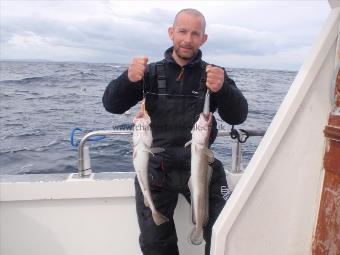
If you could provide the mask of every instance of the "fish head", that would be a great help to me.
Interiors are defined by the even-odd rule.
[[[152,141],[153,140],[152,135],[151,128],[150,126],[151,120],[149,116],[146,112],[138,112],[136,116],[133,121],[134,125],[133,138],[133,145],[136,146],[139,144],[143,143],[146,147],[151,147]]]
[[[192,130],[192,143],[196,144],[197,145],[203,146],[203,147],[207,145],[210,136],[212,120],[212,113],[210,113],[206,115],[202,114],[200,114],[200,116],[198,120],[195,124]]]

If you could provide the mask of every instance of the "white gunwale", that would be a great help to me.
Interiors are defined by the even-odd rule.
[[[224,209],[213,228],[212,244],[211,253],[216,255],[224,254],[227,237],[232,227],[261,177],[264,172],[268,163],[272,158],[298,110],[312,85],[337,37],[338,26],[340,14],[340,5],[339,1],[332,1],[331,6],[333,7],[325,24],[316,42],[313,46],[310,55],[305,61],[293,83],[288,93],[273,120],[243,175]]]

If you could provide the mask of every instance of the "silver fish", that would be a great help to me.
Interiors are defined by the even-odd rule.
[[[212,152],[208,148],[209,139],[211,130],[212,117],[212,113],[209,112],[209,90],[206,96],[204,109],[192,130],[191,151],[191,176],[189,180],[189,187],[191,194],[192,220],[195,226],[190,235],[190,240],[192,244],[197,245],[201,244],[203,240],[203,226],[207,223],[209,214],[209,184],[212,173],[212,169],[209,165],[209,163],[213,162],[214,157]]]
[[[161,151],[161,149],[152,149],[151,147],[153,138],[150,126],[151,120],[149,116],[145,110],[144,103],[142,103],[142,108],[141,110],[134,119],[133,143],[133,163],[136,173],[138,181],[144,197],[144,202],[145,206],[150,208],[152,212],[152,217],[156,225],[160,225],[170,220],[166,217],[156,210],[151,195],[149,186],[148,175],[148,166],[149,158],[150,154],[156,153],[157,151]]]

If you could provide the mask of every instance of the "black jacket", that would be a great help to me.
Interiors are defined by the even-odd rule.
[[[213,113],[217,109],[220,116],[223,120],[229,124],[234,125],[240,124],[245,121],[248,111],[248,106],[247,101],[240,91],[236,86],[234,81],[228,77],[227,73],[225,73],[225,80],[223,86],[218,92],[211,94],[211,110]],[[175,61],[172,56],[172,47],[165,52],[165,65],[167,80],[167,93],[176,94],[191,94],[193,90],[197,90],[200,81],[201,73],[202,54],[200,50],[193,60],[183,67],[183,74],[179,78],[182,68]],[[107,87],[102,98],[103,104],[106,110],[112,113],[122,114],[143,99],[142,81],[136,82],[130,82],[126,70],[118,78],[111,81]],[[150,73],[153,64],[149,64],[145,76],[146,91],[152,91],[157,85],[157,80]]]

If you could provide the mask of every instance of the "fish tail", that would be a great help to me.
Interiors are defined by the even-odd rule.
[[[195,227],[191,233],[190,236],[190,242],[194,245],[198,245],[202,244],[203,240],[203,230],[202,228],[198,229]]]
[[[150,205],[147,199],[144,197],[144,203],[145,207],[150,207]]]
[[[157,211],[153,211],[152,213],[152,217],[156,225],[160,225],[164,223],[169,221],[169,219],[161,213]]]

